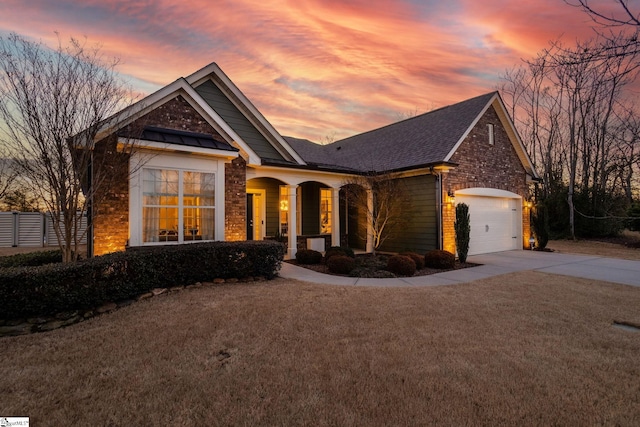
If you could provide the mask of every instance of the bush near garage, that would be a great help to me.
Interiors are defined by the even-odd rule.
[[[455,267],[455,255],[447,251],[441,250],[433,250],[426,253],[424,259],[425,263],[425,267],[439,269],[451,269]]]
[[[407,256],[401,255],[395,255],[390,257],[387,262],[387,270],[396,275],[401,276],[413,276],[416,271],[416,264],[413,259]]]
[[[0,319],[15,319],[50,315],[66,311],[91,309],[105,303],[130,299],[156,288],[182,286],[215,279],[256,277],[273,278],[277,274],[284,256],[284,247],[281,243],[269,241],[254,241],[250,242],[214,242],[137,248],[93,258],[81,262],[51,264],[35,267],[16,267],[0,269],[0,299],[1,303]]]

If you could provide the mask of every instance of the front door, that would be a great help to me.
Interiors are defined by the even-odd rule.
[[[247,212],[246,227],[247,227],[246,234],[246,240],[254,240],[254,214],[253,216],[254,208],[254,194],[249,193],[245,196],[247,196],[246,212]]]
[[[246,220],[247,226],[247,240],[261,240],[265,237],[264,230],[264,214],[265,216],[264,207],[264,190],[257,190],[247,194],[247,216]]]

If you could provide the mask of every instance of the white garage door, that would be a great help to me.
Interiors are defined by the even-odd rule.
[[[470,221],[471,225],[469,255],[496,252],[522,248],[522,232],[521,199],[519,195],[501,190],[489,189],[469,189],[456,192],[456,203],[466,203],[469,207]]]

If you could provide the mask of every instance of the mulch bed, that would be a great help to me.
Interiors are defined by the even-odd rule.
[[[481,264],[467,262],[463,263],[456,261],[454,268],[448,269],[444,269],[424,268],[420,270],[417,270],[413,277],[419,276],[423,276],[455,270],[474,267],[481,265]],[[287,260],[283,262],[285,262],[315,271],[320,273],[332,275],[339,276],[349,277],[349,275],[337,274],[330,272],[326,265],[324,263],[307,265],[303,264],[298,264],[296,260]],[[356,257],[369,257],[372,255],[356,255]]]

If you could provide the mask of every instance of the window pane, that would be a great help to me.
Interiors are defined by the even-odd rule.
[[[145,207],[143,210],[143,241],[147,242],[178,241],[178,208],[152,207]]]
[[[214,240],[214,209],[210,208],[186,208],[183,210],[184,232],[184,237],[185,241],[196,240]]]
[[[280,201],[279,205],[280,217],[279,225],[280,229],[280,235],[288,235],[288,212],[289,208],[288,203],[289,203],[288,196],[289,192],[287,187],[283,186],[280,186]]]
[[[326,234],[331,233],[332,211],[332,195],[330,189],[321,189],[320,212],[320,217],[321,221],[320,228],[320,232]]]

